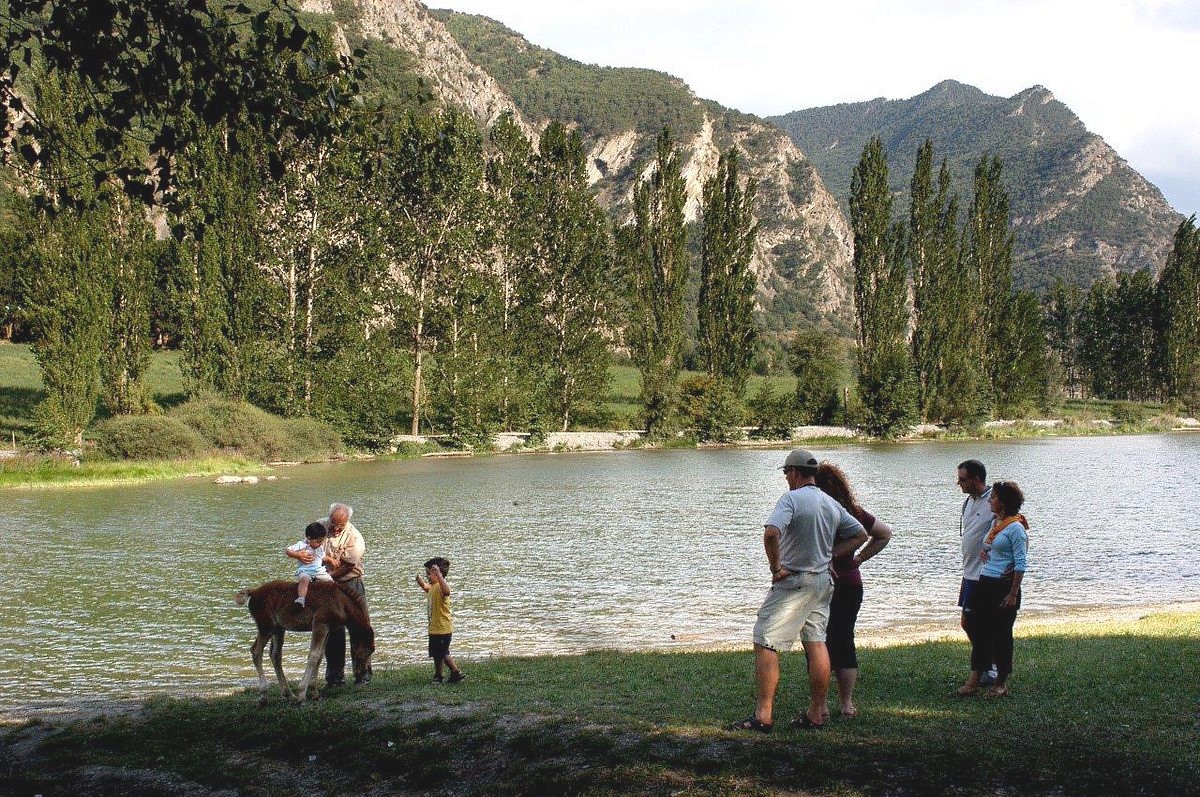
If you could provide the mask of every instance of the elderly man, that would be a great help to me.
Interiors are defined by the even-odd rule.
[[[807,657],[810,688],[809,707],[792,722],[795,727],[813,729],[823,727],[831,665],[825,643],[825,632],[834,585],[830,570],[833,557],[853,554],[869,537],[862,525],[837,502],[814,485],[819,461],[809,450],[797,449],[788,454],[782,467],[789,489],[780,499],[765,526],[764,547],[773,585],[760,610],[754,628],[755,671],[757,694],[755,714],[729,727],[733,729],[768,733],[773,730],[773,705],[779,679],[779,650],[790,650],[799,636]]]
[[[365,599],[365,588],[362,581],[365,546],[362,534],[349,522],[354,510],[346,504],[335,503],[330,505],[329,516],[318,521],[328,529],[327,553],[323,560],[328,571],[334,580],[351,589]],[[327,686],[344,686],[346,631],[345,626],[333,625],[330,630],[325,649],[326,673],[325,677]],[[368,683],[371,679],[370,667],[356,683]]]

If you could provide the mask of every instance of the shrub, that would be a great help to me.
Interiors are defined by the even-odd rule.
[[[191,427],[214,447],[236,451],[256,460],[267,461],[283,458],[288,452],[289,444],[288,435],[280,419],[250,404],[213,398],[199,398],[188,402],[173,410],[171,416]]]
[[[287,448],[284,454],[288,459],[299,460],[324,459],[343,451],[343,441],[337,431],[328,424],[312,418],[301,417],[279,420],[287,439]]]
[[[192,428],[176,418],[158,415],[142,415],[138,416],[118,416],[100,423],[93,434],[99,452],[107,457],[115,459],[181,459],[195,457],[204,453],[209,447],[204,438]]]
[[[744,411],[743,405],[725,382],[706,375],[685,378],[680,387],[680,403],[682,419],[687,427],[692,430],[701,442],[728,442],[742,437],[739,426],[743,419]]]
[[[1138,427],[1145,422],[1148,412],[1144,407],[1133,402],[1125,401],[1116,401],[1112,407],[1112,420],[1120,426],[1128,428]]]

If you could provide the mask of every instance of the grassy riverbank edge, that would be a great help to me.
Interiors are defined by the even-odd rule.
[[[1176,794],[1190,792],[1200,776],[1200,749],[1194,744],[1198,726],[1200,606],[1133,608],[1020,624],[1012,698],[991,701],[948,696],[964,675],[967,647],[961,639],[905,639],[863,649],[857,719],[833,718],[821,733],[783,727],[804,702],[804,659],[799,653],[784,656],[777,731],[769,736],[724,731],[723,724],[748,714],[754,702],[750,652],[626,653],[603,651],[576,656],[492,659],[467,663],[468,681],[453,687],[431,687],[427,666],[380,670],[371,685],[333,690],[319,701],[297,707],[273,695],[263,708],[251,690],[210,698],[157,698],[116,711],[47,717],[0,725],[0,793],[54,795],[86,792],[275,795],[300,793],[595,794],[733,793],[884,794]],[[284,661],[293,675],[301,662]]]
[[[0,489],[44,489],[125,486],[161,481],[228,475],[260,475],[271,472],[272,468],[242,457],[208,457],[192,460],[121,461],[79,461],[54,457],[23,457],[0,461]]]

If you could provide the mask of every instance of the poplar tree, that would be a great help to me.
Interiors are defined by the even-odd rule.
[[[1084,294],[1077,285],[1068,284],[1059,277],[1052,287],[1046,303],[1045,316],[1048,346],[1051,354],[1056,360],[1061,373],[1063,389],[1068,397],[1084,398],[1084,387],[1081,370],[1080,350],[1081,316],[1083,310]]]
[[[909,315],[907,304],[907,276],[904,229],[899,223],[892,223],[892,200],[888,183],[888,169],[881,140],[874,138],[866,146],[853,174],[850,206],[854,243],[854,293],[857,318],[859,397],[864,407],[863,425],[870,434],[888,437],[904,432],[916,418],[916,388],[906,334]]]
[[[499,422],[503,429],[513,429],[517,424],[529,424],[534,418],[533,398],[536,375],[534,355],[523,335],[519,322],[517,285],[521,268],[529,261],[523,255],[530,250],[529,225],[523,224],[525,207],[529,204],[534,154],[529,140],[515,122],[511,113],[505,112],[489,130],[488,139],[491,151],[487,167],[487,182],[495,224],[494,249],[494,271],[499,284],[500,302],[499,326],[497,331]]]
[[[754,215],[756,183],[750,179],[743,188],[739,170],[739,158],[736,148],[732,147],[720,156],[716,172],[704,185],[703,195],[700,284],[698,306],[698,345],[700,357],[709,375],[725,384],[731,394],[741,400],[751,370],[757,336],[754,315],[756,279],[750,268],[758,230]]]
[[[474,121],[459,111],[447,110],[434,114],[406,113],[390,130],[375,169],[379,208],[378,225],[382,255],[391,271],[391,308],[402,325],[414,366],[411,387],[411,434],[418,434],[427,390],[425,369],[427,356],[438,338],[431,334],[453,293],[447,285],[458,274],[478,265],[483,247],[481,217],[486,201],[482,139]]]
[[[679,154],[666,128],[657,137],[655,162],[649,176],[637,186],[634,193],[633,224],[621,232],[622,252],[630,282],[630,316],[627,334],[633,361],[641,373],[641,398],[649,436],[663,436],[671,431],[676,409],[679,375],[682,368],[682,336],[684,321],[684,300],[689,268],[684,210],[686,195]]]
[[[1010,229],[1009,198],[1001,179],[1002,166],[998,157],[985,155],[976,166],[974,177],[974,194],[968,217],[968,256],[972,273],[978,276],[981,301],[980,325],[982,333],[981,360],[991,406],[1001,411],[1015,403],[1019,398],[1011,393],[1012,363],[1006,352],[1014,344],[1012,268],[1013,236]]]
[[[1196,228],[1194,215],[1181,223],[1175,234],[1172,248],[1158,282],[1158,303],[1161,314],[1162,336],[1162,357],[1166,396],[1181,403],[1189,412],[1200,411],[1200,231]]]
[[[985,389],[981,378],[979,320],[981,313],[981,296],[977,278],[972,277],[969,260],[964,257],[957,196],[951,192],[951,176],[945,160],[941,163],[935,191],[932,180],[933,149],[928,139],[919,151],[912,183],[909,223],[909,257],[914,299],[912,346],[921,415],[927,420],[955,425],[972,424],[982,418],[986,404]]]
[[[522,237],[528,248],[518,256],[528,264],[519,270],[518,289],[521,308],[538,360],[544,364],[543,403],[561,430],[566,431],[579,407],[594,401],[607,385],[608,350],[604,332],[612,307],[612,280],[609,236],[606,216],[588,189],[583,143],[578,133],[552,121],[541,136],[528,193],[519,224],[528,231]]]

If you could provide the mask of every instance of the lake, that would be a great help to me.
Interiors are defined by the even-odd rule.
[[[454,653],[466,662],[488,656],[580,652],[595,648],[660,649],[745,645],[768,579],[761,541],[763,522],[785,488],[781,450],[725,449],[552,454],[312,465],[280,470],[280,481],[227,487],[194,480],[132,487],[3,492],[0,574],[7,592],[0,660],[9,688],[0,693],[0,709],[11,710],[89,699],[227,690],[255,682],[248,649],[255,632],[247,611],[232,602],[237,589],[295,573],[282,551],[335,500],[352,504],[367,545],[366,582],[377,638],[376,669],[425,661],[425,601],[413,578],[435,554],[450,558],[456,622]],[[956,627],[961,494],[955,484],[957,462],[977,456],[989,467],[989,479],[1015,479],[1025,491],[1032,530],[1023,612],[1200,599],[1200,565],[1186,533],[1200,526],[1195,474],[1200,470],[1200,434],[982,442],[849,445],[817,448],[818,455],[839,463],[852,478],[862,504],[896,529],[891,545],[863,567],[866,595],[858,627],[898,629],[932,623]],[[285,671],[298,678],[308,637],[292,634],[286,646]]]

